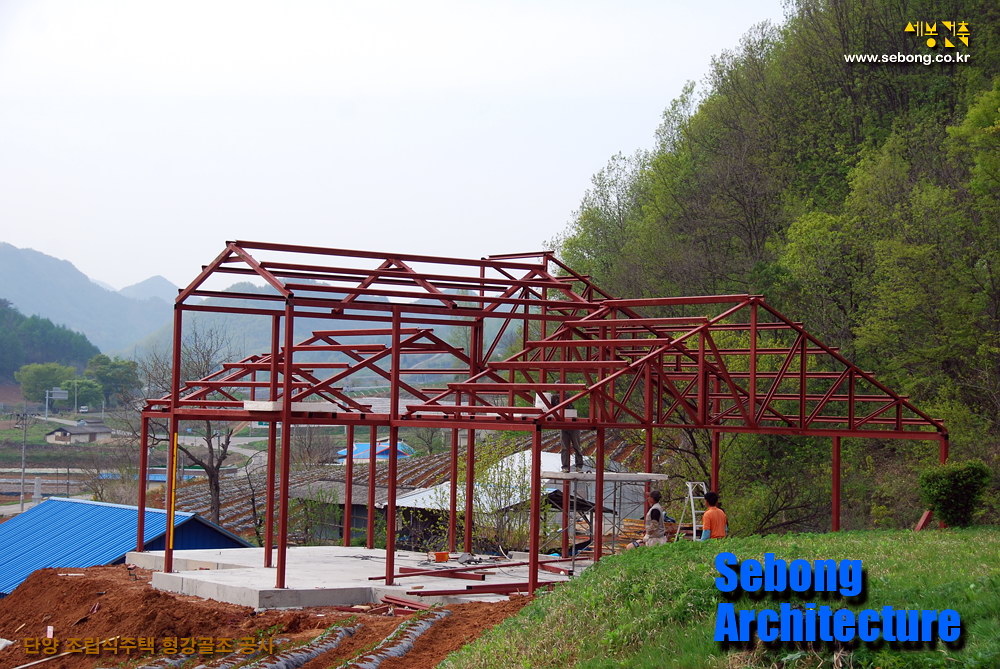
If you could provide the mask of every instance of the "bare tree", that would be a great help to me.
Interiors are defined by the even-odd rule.
[[[186,455],[192,463],[202,468],[205,472],[210,494],[210,515],[213,522],[219,523],[221,506],[220,483],[222,467],[229,454],[229,449],[234,431],[230,423],[219,424],[211,419],[182,424],[180,433],[190,427],[198,434],[197,441],[185,443],[178,437],[178,449]],[[216,328],[201,328],[195,323],[181,344],[181,384],[203,378],[218,370],[224,362],[233,360],[237,357],[228,334]],[[166,396],[171,391],[172,369],[172,358],[169,352],[153,350],[138,360],[139,373],[148,397]],[[150,427],[151,446],[168,439],[169,427],[166,422],[153,420]],[[209,397],[221,397],[220,393]]]
[[[418,428],[410,428],[407,433],[407,437],[422,447],[428,455],[433,455],[435,451],[435,447],[440,443],[443,431],[439,428],[427,427],[420,427]]]

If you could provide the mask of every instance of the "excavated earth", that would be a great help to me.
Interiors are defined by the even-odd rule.
[[[179,658],[183,655],[143,654],[138,651],[112,653],[111,647],[130,639],[150,638],[158,649],[175,638],[180,648],[185,638],[210,639],[209,645],[218,647],[218,639],[231,639],[231,650],[214,655],[195,654],[182,666],[211,665],[237,658],[251,661],[268,653],[249,654],[251,647],[266,646],[270,638],[274,654],[308,643],[333,626],[349,626],[357,630],[336,647],[302,665],[309,669],[336,667],[372,652],[380,644],[390,648],[407,628],[397,631],[408,619],[422,616],[378,615],[346,612],[330,607],[255,612],[249,608],[155,590],[150,586],[151,572],[121,565],[80,569],[45,569],[37,571],[0,603],[0,637],[15,643],[0,651],[0,669],[12,669],[47,658],[45,662],[35,665],[38,669],[90,669],[98,667],[136,668],[154,663],[154,658]],[[433,623],[403,656],[384,660],[380,667],[387,669],[434,667],[451,653],[518,611],[532,598],[517,597],[498,603],[479,602],[447,606],[452,614]],[[113,639],[97,655],[74,651],[61,656],[66,650]],[[60,648],[49,656],[41,650],[50,629]]]

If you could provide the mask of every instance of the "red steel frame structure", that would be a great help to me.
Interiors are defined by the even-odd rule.
[[[381,428],[395,445],[399,428],[426,426],[451,430],[450,550],[458,546],[457,470],[460,431],[466,431],[467,487],[463,547],[470,552],[472,543],[472,499],[476,430],[518,430],[532,433],[529,591],[538,587],[542,429],[594,429],[597,434],[596,487],[603,490],[606,430],[637,430],[644,434],[643,471],[653,471],[653,430],[667,428],[701,428],[711,434],[711,488],[719,489],[719,435],[727,432],[831,437],[832,443],[832,530],[840,530],[840,444],[844,437],[938,440],[940,462],[948,456],[948,435],[942,421],[930,417],[769,305],[761,295],[741,295],[616,299],[547,252],[491,256],[479,260],[239,241],[231,242],[177,297],[174,312],[172,385],[165,397],[148,401],[142,415],[141,481],[145,480],[150,420],[168,421],[171,437],[167,470],[175,471],[178,425],[185,420],[263,421],[269,423],[265,566],[271,566],[276,547],[276,587],[286,587],[290,439],[293,425],[344,425],[350,442],[366,426],[373,445]],[[270,351],[228,363],[202,380],[180,379],[185,312],[231,313],[270,319]],[[394,569],[397,451],[389,448],[386,583],[400,577]],[[358,373],[381,376],[390,388],[388,403],[352,398],[343,388]],[[266,292],[223,292],[210,284],[234,277],[256,279]],[[373,541],[375,458],[369,458],[368,545]],[[455,346],[435,330],[443,327],[468,329],[467,346]],[[351,321],[347,329],[315,329],[303,337],[302,328],[322,321]],[[437,389],[410,382],[413,374],[444,379]],[[516,334],[520,339],[516,354],[503,358],[498,350]],[[595,559],[601,558],[601,514],[595,514]],[[354,463],[348,447],[346,491],[351,495]],[[172,571],[173,541],[168,533],[164,570]],[[176,477],[167,480],[168,513],[172,514]],[[144,513],[139,514],[137,550],[142,551]],[[146,509],[145,484],[139,483],[140,508]],[[351,499],[347,497],[344,527],[349,528]],[[535,393],[543,393],[543,408],[535,406]]]

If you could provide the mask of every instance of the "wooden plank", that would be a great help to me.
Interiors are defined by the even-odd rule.
[[[427,576],[445,578],[449,578],[480,581],[485,581],[485,574],[468,572],[454,572],[441,570],[441,573],[433,573],[435,572],[425,573],[429,570],[404,566],[399,568],[399,572],[404,574],[420,572]]]

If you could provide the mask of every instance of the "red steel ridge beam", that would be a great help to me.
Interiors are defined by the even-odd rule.
[[[699,304],[716,304],[746,302],[751,296],[747,294],[733,294],[731,295],[675,297],[627,299],[609,299],[596,301],[597,304],[619,308],[624,308],[651,306],[692,305]]]
[[[476,275],[443,274],[431,272],[418,272],[420,277],[432,283],[466,285],[480,289],[493,290],[499,292],[511,286],[518,287],[565,289],[565,284],[553,278],[515,278],[508,276],[483,277]],[[275,276],[285,277],[292,273],[303,277],[329,281],[356,281],[358,277],[368,276],[374,272],[370,269],[336,266],[310,265],[265,261],[260,264],[265,268],[272,271]],[[408,285],[413,285],[413,273],[389,267],[378,271],[378,281],[387,283],[404,282]],[[239,268],[223,267],[219,271],[238,273],[252,273],[251,271]],[[461,295],[454,295],[455,299],[461,299]]]
[[[289,288],[306,292],[369,296],[392,297],[411,299],[444,299],[440,293],[393,290],[377,288],[288,283]],[[472,294],[474,295],[456,295],[452,302],[475,302],[485,304],[497,304],[519,306],[549,306],[583,308],[598,308],[589,302],[543,299],[534,299]],[[296,296],[296,302],[300,304],[305,300],[316,301],[322,298]],[[331,308],[339,306],[340,300],[330,300]],[[255,294],[257,299],[274,299],[274,296],[267,297]],[[449,313],[457,311],[457,307],[445,307]],[[230,295],[223,293],[210,295],[216,297]],[[397,303],[393,306],[406,307],[405,303]],[[243,299],[243,294],[236,294],[237,299]],[[502,312],[505,318],[508,312]],[[356,303],[350,302],[352,308]],[[474,308],[466,305],[466,309]],[[440,306],[435,309],[441,310]]]
[[[541,268],[540,264],[519,263],[455,258],[440,256],[432,256],[411,254],[383,253],[325,247],[319,247],[238,240],[234,242],[228,242],[245,249],[252,249],[304,254],[385,260],[394,258],[414,262],[420,262],[436,264],[494,268],[519,269],[529,270]]]

